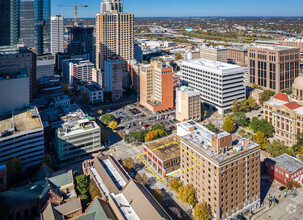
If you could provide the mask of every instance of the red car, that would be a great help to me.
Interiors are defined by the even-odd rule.
[[[175,126],[171,126],[171,130],[172,128],[173,130],[177,128]]]
[[[143,107],[143,106],[139,104],[138,107]]]
[[[143,126],[146,128],[150,126],[150,125],[147,124]]]

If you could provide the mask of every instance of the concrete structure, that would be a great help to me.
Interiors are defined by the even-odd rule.
[[[246,139],[239,139],[237,142],[233,141],[232,135],[227,132],[213,133],[203,126],[193,121],[187,121],[178,124],[177,133],[181,138],[180,141],[182,147],[188,151],[181,149],[181,170],[185,170],[181,175],[181,181],[185,184],[189,184],[193,186],[196,191],[196,196],[199,201],[204,201],[209,205],[213,216],[217,219],[228,219],[235,218],[240,214],[249,210],[254,210],[260,207],[260,146]],[[197,166],[198,162],[196,160],[202,164]]]
[[[113,101],[122,99],[123,91],[122,85],[123,73],[123,62],[117,56],[113,56],[109,58],[104,63],[105,71],[104,69],[103,81],[104,91],[106,92],[110,92]]]
[[[97,103],[101,103],[104,102],[104,92],[101,86],[98,84],[94,82],[89,82],[91,83],[85,83],[81,84],[80,89],[83,95],[83,93],[85,93],[87,94],[89,98],[89,102],[93,104]]]
[[[220,46],[214,47],[205,45],[201,47],[200,48],[200,58],[216,61],[222,62],[225,63],[227,62],[227,49],[222,46]]]
[[[234,99],[243,100],[246,96],[244,83],[245,79],[243,67],[235,65],[219,62],[203,59],[197,59],[195,60],[188,60],[182,61],[181,72],[181,81],[186,85],[190,87],[196,91],[200,92],[202,101],[211,108],[216,108],[219,114],[224,114],[229,111],[231,106]]]
[[[89,118],[85,118],[83,113],[79,108],[76,111],[68,113],[65,117],[61,118],[64,122],[60,128],[56,130],[54,143],[56,152],[59,160],[64,161],[77,157],[99,151],[102,149],[101,144],[101,139],[100,128],[95,121],[90,121]]]
[[[264,107],[263,118],[272,124],[275,130],[275,138],[285,142],[288,145],[292,145],[297,142],[296,135],[303,132],[303,77],[301,76],[295,79],[293,86],[293,93],[290,97],[286,94],[281,93],[277,93],[270,101],[264,103],[263,106]]]
[[[25,168],[34,165],[40,164],[44,156],[44,128],[37,108],[32,108],[34,109],[29,109],[18,112],[13,112],[13,117],[11,114],[1,117],[0,126],[0,165],[6,164],[11,158],[17,157],[21,159],[23,164],[23,168]]]
[[[24,69],[28,72],[29,78],[29,84],[30,102],[35,97],[36,93],[36,55],[31,51],[25,48],[24,45],[18,45],[16,46],[8,46],[0,47],[0,68],[1,66],[0,72],[3,73],[14,73],[18,72],[23,69]]]
[[[64,23],[64,18],[60,15],[53,15],[55,16],[51,16],[51,53],[54,55],[59,52],[63,53],[64,51],[64,26],[63,21]]]
[[[239,65],[243,66],[247,66],[248,62],[248,49],[244,47],[229,47],[231,48],[227,48],[227,60],[231,61]]]
[[[249,85],[255,83],[265,89],[268,89],[276,91],[286,90],[291,89],[291,85],[293,84],[295,78],[298,77],[300,68],[299,63],[300,52],[299,48],[295,48],[282,46],[270,46],[256,45],[256,46],[248,48],[248,57],[249,61],[248,65],[249,79]]]
[[[2,74],[0,72],[0,97],[1,95],[0,104],[0,115],[2,115],[6,113],[12,112],[12,110],[20,110],[30,105],[29,77],[26,69],[23,69],[19,72],[14,73]]]
[[[303,52],[303,41],[302,37],[297,37],[299,38],[282,38],[281,45],[285,46],[292,47],[300,48],[300,52]]]
[[[266,158],[264,164],[265,164],[264,169],[267,174],[271,177],[284,185],[285,185],[290,181],[298,181],[302,186],[303,182],[303,162],[296,158],[284,153],[284,154],[279,156],[275,158]]]
[[[94,64],[88,61],[81,61],[77,63],[71,63],[70,61],[70,66],[72,66],[72,68],[70,68],[70,84],[73,84],[74,80],[82,81],[89,82],[87,81],[92,81],[92,69],[94,68]]]
[[[102,87],[103,87],[103,74],[100,69],[94,68],[92,70],[92,81],[95,82]]]
[[[151,64],[141,65],[140,70],[140,104],[144,106],[150,110],[154,112],[165,110],[173,107],[173,68],[159,61],[151,61]]]
[[[39,57],[38,55],[37,60],[37,65],[36,69],[37,75],[36,73],[36,78],[37,82],[40,78],[47,76],[45,77],[53,77],[54,75],[55,63],[53,57],[46,58],[44,57]]]
[[[170,220],[171,218],[152,195],[143,185],[132,179],[113,156],[109,155],[106,156],[98,157],[91,160],[84,161],[82,165],[83,173],[90,176],[96,183],[101,193],[102,200],[106,201],[115,215],[116,219],[137,220],[141,219],[148,220],[161,219],[166,220]],[[107,219],[106,217],[101,219]]]
[[[106,69],[105,68],[105,61],[114,55],[119,56],[122,61],[123,72],[127,72],[127,61],[134,59],[134,33],[133,29],[134,21],[134,14],[123,14],[116,11],[112,11],[101,14],[97,14],[96,17],[96,67],[102,70]]]
[[[147,153],[141,156],[150,167],[150,168],[154,170],[157,175],[162,179],[172,175],[180,171],[180,150],[179,142],[180,138],[176,135],[170,135],[172,136],[165,137],[154,141],[148,142],[143,144],[143,153]]]
[[[138,60],[132,60],[128,61],[128,70],[130,77],[130,84],[131,88],[135,90],[136,91],[138,96],[139,96],[140,90],[140,64],[136,61]]]
[[[200,93],[188,87],[182,86],[184,87],[178,88],[176,90],[176,119],[179,121],[193,120],[197,121],[201,120],[201,102]]]

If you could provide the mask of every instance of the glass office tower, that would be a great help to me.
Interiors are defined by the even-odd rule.
[[[20,37],[28,48],[35,48],[35,1],[33,0],[21,0],[20,3]]]

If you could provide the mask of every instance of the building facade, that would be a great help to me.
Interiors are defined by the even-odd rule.
[[[178,88],[176,90],[176,118],[178,121],[193,120],[197,121],[201,120],[201,102],[200,93],[195,91],[192,89],[188,87],[182,86],[184,87]]]
[[[181,175],[181,181],[185,184],[189,184],[193,186],[196,191],[196,195],[199,201],[203,201],[209,206],[212,211],[212,215],[217,219],[228,219],[235,218],[240,214],[260,207],[260,147],[256,144],[246,139],[238,140],[237,145],[233,145],[233,140],[232,135],[226,132],[216,133],[211,132],[201,125],[191,121],[187,121],[178,124],[177,133],[181,138],[180,142],[183,149],[181,151],[181,170],[185,170]]]
[[[37,108],[32,108],[34,109],[29,109],[18,112],[14,112],[12,117],[11,113],[5,116],[4,120],[0,121],[0,133],[1,131],[0,140],[0,165],[7,164],[10,159],[17,157],[21,159],[24,168],[34,165],[40,164],[44,157],[44,128]]]
[[[114,11],[118,13],[123,13],[123,7],[122,0],[104,0],[101,2],[100,9],[101,14],[103,14],[107,12],[111,12]]]
[[[165,110],[173,107],[173,68],[159,61],[151,61],[151,64],[141,65],[140,70],[140,104],[144,106],[150,110],[154,112]]]
[[[103,79],[104,80],[103,84],[105,93],[106,92],[110,92],[113,101],[122,99],[123,93],[122,81],[123,77],[123,62],[116,56],[112,56],[114,57],[108,58],[105,62],[105,67]]]
[[[103,87],[103,74],[100,69],[94,68],[93,67],[92,74],[92,81],[95,82],[102,87]]]
[[[256,46],[248,48],[248,58],[249,62],[248,65],[249,85],[256,84],[260,86],[265,89],[268,89],[276,91],[287,90],[291,89],[291,85],[293,84],[295,78],[299,76],[299,72],[300,68],[299,63],[300,52],[299,48],[295,48],[282,46],[276,46],[274,45],[270,46],[256,45]]]
[[[51,16],[51,53],[54,55],[59,52],[63,53],[64,51],[64,19],[63,17],[59,15],[54,15],[56,16]]]
[[[35,48],[36,46],[36,40],[35,35],[36,31],[35,18],[35,0],[21,0],[20,3],[20,37],[28,48]]]
[[[94,82],[89,82],[91,83],[85,83],[79,87],[82,92],[82,94],[85,93],[88,95],[89,101],[89,102],[93,104],[98,103],[102,103],[104,100],[104,92],[101,86],[98,84]]]
[[[301,38],[282,38],[281,45],[285,46],[292,47],[300,48],[300,52],[303,52],[303,39]]]
[[[48,77],[52,77],[54,76],[55,64],[53,57],[54,56],[50,56],[44,57],[38,56],[37,59],[37,65],[36,69],[37,75],[36,73],[36,78],[37,82],[40,78],[47,76]]]
[[[137,93],[138,96],[140,92],[140,64],[136,61],[138,60],[131,60],[129,61],[128,62],[128,70],[130,77],[130,84],[131,88],[135,90]]]
[[[227,48],[227,60],[229,60],[239,65],[247,66],[248,62],[248,50],[247,48],[231,47],[232,48]]]
[[[224,114],[229,111],[231,106],[234,99],[242,100],[246,97],[245,86],[244,87],[245,80],[245,76],[243,68],[239,66],[225,63],[219,62],[203,59],[198,59],[194,60],[188,60],[182,61],[181,70],[181,81],[186,85],[196,91],[200,92],[201,97],[201,101],[213,109],[217,109],[219,114]]]
[[[72,75],[70,83],[71,83],[71,85],[74,80],[85,81],[92,81],[92,69],[94,68],[94,64],[88,61],[81,61],[77,63],[71,63],[69,64],[73,66],[72,71]]]
[[[227,50],[226,48],[217,46],[217,47],[208,46],[204,45],[205,46],[200,47],[200,58],[206,59],[209,60],[217,61],[225,63],[227,62]]]

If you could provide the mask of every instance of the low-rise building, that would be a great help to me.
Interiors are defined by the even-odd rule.
[[[287,154],[283,154],[275,158],[266,158],[264,162],[265,166],[264,167],[265,172],[271,177],[281,183],[285,185],[290,181],[298,181],[302,186],[303,182],[303,162],[294,157],[291,156]]]
[[[14,112],[7,115],[2,116],[0,119],[0,165],[7,164],[10,159],[17,157],[21,159],[23,164],[23,168],[26,168],[30,166],[40,164],[43,159],[44,155],[44,129],[39,113],[38,109],[36,108],[22,110],[18,112]]]
[[[176,91],[176,119],[179,121],[194,120],[199,121],[197,120],[201,120],[201,102],[200,93],[188,87],[182,86],[181,88],[177,88]]]
[[[102,87],[103,87],[103,74],[100,69],[97,68],[93,68],[92,71],[92,81],[95,82]]]
[[[102,103],[104,100],[104,92],[101,86],[98,84],[94,82],[89,82],[91,83],[82,83],[80,87],[80,89],[82,92],[82,94],[85,93],[87,94],[89,98],[89,102],[93,104],[98,103]]]
[[[55,64],[54,57],[52,56],[37,56],[37,65],[36,69],[37,75],[36,73],[36,78],[37,82],[40,78],[47,76],[48,77],[53,77],[54,75]]]
[[[255,99],[257,105],[259,106],[261,105],[260,101],[261,95],[262,95],[264,91],[259,89],[253,89],[255,90],[251,91],[250,95]]]
[[[212,47],[214,46],[202,45],[204,46],[200,47],[200,57],[198,58],[201,58],[209,60],[217,61],[225,63],[227,62],[227,49],[223,47],[225,46],[220,46]]]
[[[87,82],[92,80],[92,69],[94,68],[94,64],[86,60],[87,61],[80,61],[77,63],[70,63],[71,66],[72,64],[72,68],[70,68],[72,74],[70,78],[70,84],[72,84],[74,80],[83,81]]]
[[[57,96],[53,97],[54,107],[56,108],[60,106],[62,107],[66,107],[70,105],[70,99],[67,95],[63,95],[61,96]]]
[[[229,60],[239,65],[242,65],[247,66],[248,62],[248,49],[243,47],[229,47],[231,48],[227,48],[227,60]]]

